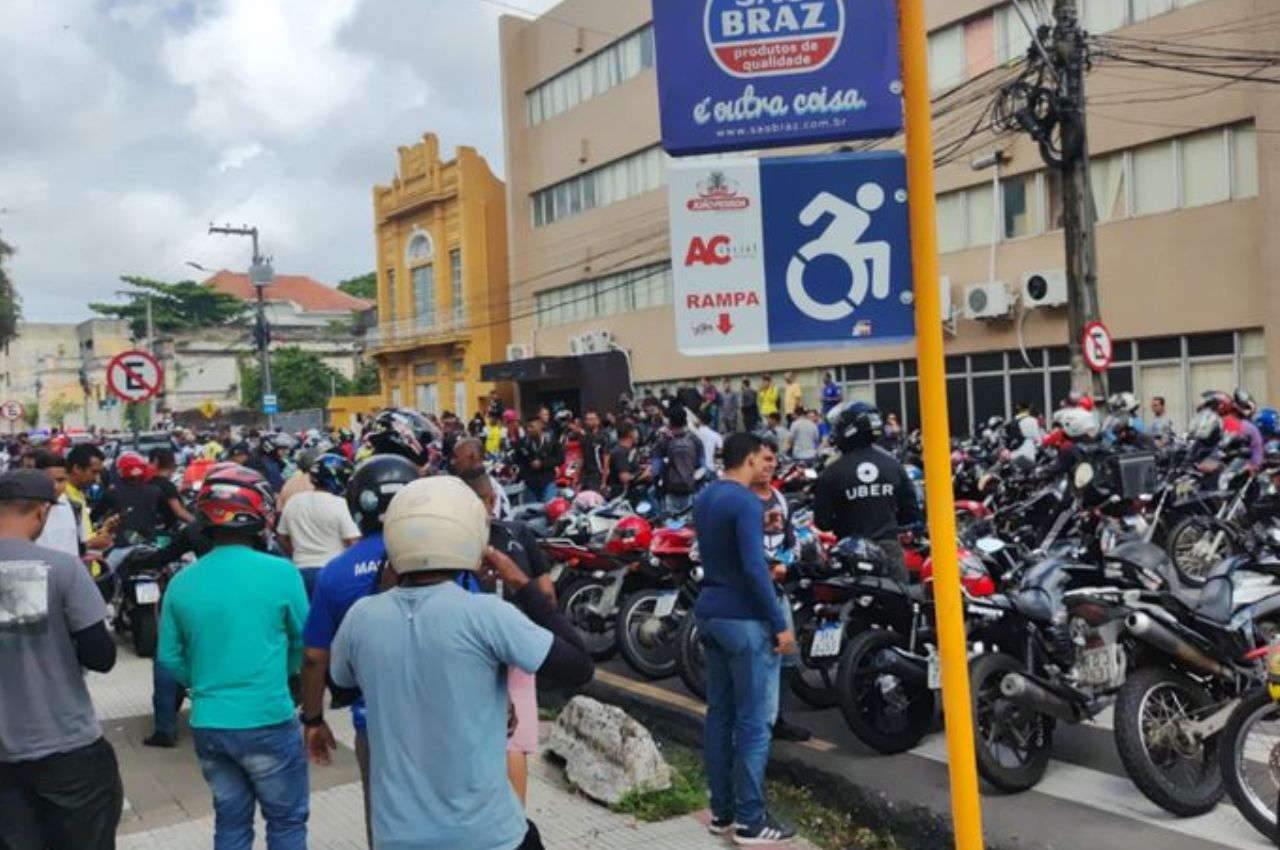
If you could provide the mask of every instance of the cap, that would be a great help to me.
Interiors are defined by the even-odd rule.
[[[14,501],[27,500],[53,503],[57,501],[56,489],[53,480],[43,472],[32,470],[16,470],[0,475],[0,501]]]
[[[412,482],[393,497],[384,518],[384,539],[392,568],[399,574],[429,571],[478,570],[489,535],[488,515],[479,497],[457,477],[438,476]]]

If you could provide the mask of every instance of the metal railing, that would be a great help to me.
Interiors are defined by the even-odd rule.
[[[442,310],[429,315],[382,323],[370,330],[367,338],[369,346],[376,347],[411,342],[455,334],[465,329],[465,312],[458,310]]]

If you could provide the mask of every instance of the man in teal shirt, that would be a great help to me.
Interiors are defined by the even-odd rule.
[[[164,598],[158,659],[190,692],[193,705],[191,724],[201,770],[213,793],[215,813],[214,850],[252,850],[255,806],[263,808],[269,850],[306,850],[309,797],[307,762],[287,678],[300,670],[303,649],[302,632],[307,615],[307,599],[301,577],[291,562],[257,551],[274,515],[274,499],[268,483],[258,473],[237,466],[205,480],[195,507],[211,533],[215,548],[173,579]]]

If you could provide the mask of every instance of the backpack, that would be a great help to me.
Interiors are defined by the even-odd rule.
[[[701,462],[699,449],[702,445],[692,434],[686,433],[671,438],[667,444],[664,454],[665,463],[663,469],[663,485],[666,492],[675,495],[687,495],[694,491],[697,470]]]
[[[1020,447],[1025,438],[1021,429],[1021,423],[1025,417],[1021,416],[1017,416],[1007,423],[1005,427],[1005,444],[1008,449],[1012,450]]]

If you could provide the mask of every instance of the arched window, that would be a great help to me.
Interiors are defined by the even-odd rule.
[[[430,262],[433,258],[434,248],[430,235],[425,231],[415,228],[406,245],[406,264],[412,266]]]

